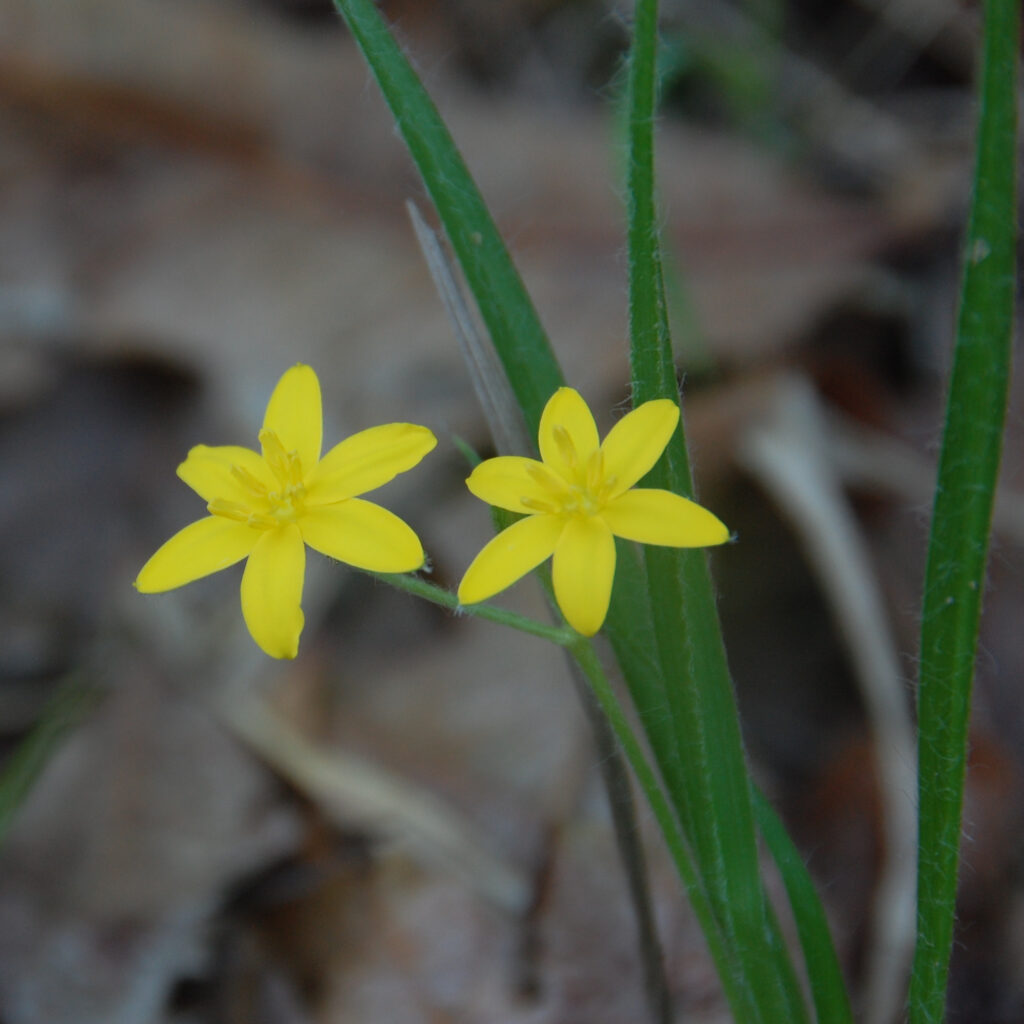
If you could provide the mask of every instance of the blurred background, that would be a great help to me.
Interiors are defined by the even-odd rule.
[[[423,422],[440,437],[437,452],[378,496],[419,530],[440,583],[453,586],[491,528],[486,510],[466,493],[453,434],[488,452],[486,427],[406,214],[406,199],[430,207],[364,64],[327,0],[6,0],[0,10],[0,753],[0,1020],[5,1024],[148,1022],[619,1024],[646,1019],[634,929],[587,728],[559,653],[486,623],[453,617],[311,555],[301,656],[291,664],[266,660],[243,629],[236,568],[168,595],[140,597],[130,584],[148,555],[204,508],[173,471],[194,443],[254,445],[265,402],[282,371],[299,360],[314,365],[323,383],[327,444],[381,421]],[[665,0],[660,173],[673,321],[700,497],[739,537],[711,555],[751,763],[807,855],[863,1019],[892,1020],[907,950],[916,626],[970,174],[978,5],[963,0]],[[621,155],[616,107],[629,4],[612,0],[390,0],[383,5],[443,112],[519,264],[569,378],[609,425],[628,402]],[[1017,382],[1012,400],[976,684],[962,888],[949,1020],[983,1024],[1024,1022],[1024,724],[1022,407]],[[682,1018],[705,1023],[728,1019],[701,940],[655,832],[642,813],[668,973]],[[546,614],[531,582],[503,599],[539,617]]]

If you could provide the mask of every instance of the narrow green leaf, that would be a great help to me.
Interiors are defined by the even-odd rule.
[[[853,1016],[844,980],[821,902],[799,851],[790,838],[783,824],[765,796],[755,786],[752,791],[754,812],[760,832],[782,877],[798,932],[814,1003],[818,1024],[852,1024]]]
[[[655,640],[678,749],[687,751],[681,791],[670,777],[670,792],[684,823],[714,910],[734,950],[764,1021],[804,1021],[806,1014],[786,951],[776,939],[760,874],[748,775],[735,705],[705,553],[651,547],[645,553]],[[655,203],[653,138],[656,92],[657,0],[637,0],[628,78],[629,152],[627,188],[629,231],[629,310],[634,404],[665,397],[678,401],[678,390],[668,328]],[[684,435],[680,425],[660,465],[648,476],[647,483],[689,495],[693,492]],[[622,666],[628,678],[631,666]]]
[[[910,992],[911,1024],[938,1024],[943,1020],[953,931],[966,759],[968,721],[992,511],[1007,404],[1015,291],[1017,82],[1020,0],[986,0],[976,165],[955,349],[933,515],[923,598],[918,705],[919,733],[919,807],[918,930]]]
[[[539,318],[483,200],[435,106],[386,25],[373,0],[334,0],[374,75],[437,210],[534,438],[545,402],[564,381]]]

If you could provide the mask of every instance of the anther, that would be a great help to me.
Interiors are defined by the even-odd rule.
[[[274,431],[264,429],[260,431],[258,436],[260,441],[264,458],[282,486],[286,486],[290,481],[291,470],[289,455]]]
[[[566,483],[540,463],[530,462],[526,467],[527,475],[546,491],[554,496],[563,496],[569,487]]]
[[[264,528],[276,526],[278,522],[271,517],[255,511],[240,503],[218,498],[208,503],[207,508],[211,514],[256,527]]]
[[[301,459],[296,451],[288,452],[287,459],[287,466],[289,485],[288,490],[296,492],[303,489],[303,477]]]
[[[563,424],[555,424],[552,431],[555,442],[564,461],[572,469],[576,469],[579,464],[579,457],[571,436]]]
[[[267,488],[255,475],[243,467],[233,464],[231,467],[231,473],[249,492],[258,497],[265,497],[267,494]]]
[[[615,489],[617,482],[617,474],[611,474],[601,480],[599,492],[601,497],[607,496],[609,494]]]
[[[551,514],[557,511],[557,506],[553,503],[523,495],[520,499],[521,505],[535,512]]]
[[[211,514],[238,521],[246,522],[251,514],[249,508],[239,503],[218,498],[211,501],[207,504],[207,509]]]

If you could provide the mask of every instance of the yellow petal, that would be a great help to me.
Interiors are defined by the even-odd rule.
[[[402,519],[378,505],[358,498],[353,498],[335,504],[308,508],[299,520],[303,539],[314,549],[328,556],[369,571],[398,573],[416,570],[422,566],[425,559],[422,546],[416,534]]]
[[[260,539],[260,531],[243,523],[216,516],[211,516],[188,525],[164,543],[142,568],[134,584],[140,592],[151,593],[163,592],[181,586],[227,567],[246,557]]]
[[[437,443],[434,434],[426,427],[404,423],[393,423],[370,428],[353,435],[333,447],[307,478],[307,505],[327,504],[368,492],[390,481],[397,475],[414,467]]]
[[[275,480],[266,463],[259,453],[240,446],[215,446],[198,445],[191,449],[186,459],[177,469],[177,475],[206,501],[210,502],[218,498],[249,505],[254,499],[253,487],[257,482],[270,490],[276,490]],[[247,484],[243,478],[247,473],[254,479]],[[234,471],[235,467],[242,471],[242,475]]]
[[[263,429],[274,433],[286,452],[296,451],[301,461],[303,472],[308,474],[319,461],[322,443],[322,416],[321,393],[318,378],[311,367],[299,363],[285,372],[273,391],[264,416]]]
[[[550,503],[553,496],[551,488],[544,486],[543,479],[552,475],[538,460],[516,456],[499,456],[485,461],[476,466],[465,483],[472,494],[489,504],[515,512],[534,513],[538,511],[537,505],[523,502]],[[557,481],[551,481],[557,489]]]
[[[680,410],[677,404],[666,398],[644,403],[620,419],[607,435],[601,447],[604,479],[610,486],[609,494],[613,496],[621,494],[632,486],[651,469],[660,457],[680,422]]]
[[[616,556],[614,540],[609,527],[598,517],[573,517],[568,522],[554,552],[552,574],[556,600],[568,623],[578,632],[585,636],[593,636],[601,628],[607,613],[615,570]]]
[[[459,586],[458,596],[461,603],[470,604],[482,601],[505,589],[548,558],[553,552],[564,527],[564,521],[557,516],[535,515],[516,522],[492,539],[478,554],[467,570]]]
[[[571,481],[581,480],[590,456],[599,446],[598,432],[592,415],[584,400],[574,389],[564,387],[557,390],[547,403],[541,417],[538,440],[543,462],[565,479]]]
[[[299,639],[304,623],[301,601],[304,577],[305,551],[300,531],[296,525],[288,524],[279,528],[265,531],[260,536],[248,559],[241,583],[241,602],[244,619],[253,638],[263,651],[274,658],[293,658],[297,655]]]
[[[729,539],[729,530],[716,516],[698,504],[666,490],[654,489],[633,489],[613,500],[602,510],[602,517],[614,534],[627,539],[649,544],[679,547],[696,547],[721,544]]]

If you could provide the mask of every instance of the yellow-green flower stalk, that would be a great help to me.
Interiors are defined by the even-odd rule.
[[[437,443],[429,429],[406,423],[387,424],[364,430],[337,444],[321,458],[322,413],[320,385],[313,368],[299,364],[286,371],[271,394],[259,435],[261,452],[238,446],[194,446],[176,474],[206,501],[210,515],[185,527],[168,541],[146,562],[134,584],[140,592],[163,593],[248,558],[241,582],[241,606],[246,625],[257,644],[272,658],[294,658],[305,619],[301,607],[306,545],[328,556],[369,571],[400,573],[420,568],[426,559],[419,538],[405,522],[381,506],[356,497],[382,485],[417,464]]]
[[[478,464],[466,482],[470,492],[487,503],[526,516],[497,535],[483,548],[466,571],[457,594],[465,605],[482,601],[503,590],[553,555],[552,573],[555,598],[567,622],[582,635],[593,636],[601,627],[607,614],[616,562],[614,536],[649,544],[678,547],[695,547],[721,544],[729,538],[729,531],[716,516],[692,501],[665,490],[633,487],[658,461],[680,420],[680,408],[667,398],[644,403],[618,421],[601,444],[591,410],[574,389],[562,387],[548,400],[541,418],[538,441],[542,461],[518,456],[499,456]]]

